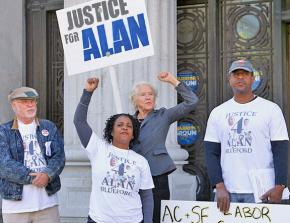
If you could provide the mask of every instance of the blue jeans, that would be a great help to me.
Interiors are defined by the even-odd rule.
[[[255,203],[254,194],[250,193],[229,193],[230,199],[231,202],[238,203]],[[216,199],[216,195],[215,193],[214,201],[218,200]]]
[[[230,193],[230,201],[236,203],[255,203],[254,194],[250,193]]]

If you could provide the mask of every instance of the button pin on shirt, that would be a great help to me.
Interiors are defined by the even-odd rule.
[[[43,136],[48,136],[49,135],[49,131],[45,129],[44,128],[41,132]]]

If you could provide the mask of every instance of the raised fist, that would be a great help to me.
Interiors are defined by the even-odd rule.
[[[88,78],[86,84],[85,89],[90,92],[92,92],[98,87],[99,79],[100,78]]]

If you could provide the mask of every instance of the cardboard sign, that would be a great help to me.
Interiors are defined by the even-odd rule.
[[[162,201],[161,208],[161,218],[160,223],[284,223],[289,221],[290,213],[290,205],[266,204],[231,203],[229,212],[226,214],[224,214],[217,209],[217,202],[180,201],[168,200],[170,201]]]
[[[153,55],[154,53],[146,10],[145,0],[95,0],[56,11],[64,50],[65,58],[68,74],[71,75],[85,72],[108,66],[117,64]]]

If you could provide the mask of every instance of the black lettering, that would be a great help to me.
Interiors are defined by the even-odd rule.
[[[109,20],[108,8],[107,7],[106,1],[104,1],[103,0],[102,5],[103,10],[102,10],[104,17],[105,20]]]
[[[125,15],[129,13],[129,11],[124,8],[127,6],[127,3],[122,0],[119,0],[120,12],[121,10],[121,15]]]
[[[242,216],[241,211],[238,205],[236,208],[235,217],[237,217],[238,213],[242,219]]]
[[[133,191],[134,185],[131,183],[133,182],[128,182],[126,189],[128,189],[129,186]]]
[[[269,221],[270,222],[271,222],[271,218],[267,215],[270,213],[270,209],[269,211],[268,207],[262,207],[262,212],[261,210],[262,214],[261,214],[263,219],[264,219],[265,216]]]
[[[37,157],[33,156],[32,158],[33,164],[34,166],[38,166],[37,159]]]
[[[79,8],[77,9],[72,11],[73,19],[74,23],[76,28],[81,28],[84,24],[83,16],[81,8]]]
[[[110,186],[114,186],[114,179],[110,179]]]
[[[174,220],[170,210],[168,206],[166,205],[165,204],[164,214],[163,212],[162,222],[164,222],[165,217],[169,215],[170,217],[172,223],[173,221]]]
[[[127,3],[122,0],[109,0],[107,1],[103,1],[95,3],[89,6],[89,5],[85,6],[82,8],[78,8],[71,11],[67,12],[68,30],[71,30],[75,28],[81,28],[84,24],[88,25],[92,25],[95,21],[100,22],[104,20],[108,20],[111,18],[116,18],[121,15],[125,15],[129,13],[129,11],[125,8],[127,7]],[[94,9],[94,12],[91,11]],[[95,16],[96,18],[93,17]]]
[[[177,207],[178,209],[181,207],[177,206],[174,208],[174,219],[177,223],[178,222],[182,221],[182,218],[178,219],[177,220],[176,211]]]
[[[252,210],[248,207],[243,207],[242,211],[243,210],[244,217],[247,218],[251,217],[252,215],[250,211]]]
[[[95,10],[97,21],[97,22],[101,22],[102,21],[101,12],[101,7],[100,9],[101,3],[99,2],[97,3],[92,4],[92,8],[96,9]]]
[[[251,146],[251,140],[252,142],[251,138],[245,138],[245,145]]]
[[[232,215],[232,213],[228,212],[223,214],[226,216],[227,215]]]
[[[254,219],[258,219],[261,218],[261,212],[259,208],[256,207],[253,209],[252,216]],[[256,214],[258,215],[255,215]]]
[[[38,167],[40,164],[45,165],[46,165],[46,162],[44,158],[43,158],[39,159]]]
[[[107,179],[108,178],[104,178],[103,182],[102,180],[102,185],[104,185],[104,184],[108,186],[109,186]]]
[[[118,9],[114,9],[114,6],[117,6],[118,4],[117,0],[109,0],[108,3],[109,13],[112,18],[115,18],[119,16],[120,12]]]
[[[92,9],[90,6],[85,6],[83,9],[83,14],[86,18],[85,17],[84,21],[86,25],[90,25],[94,23],[94,19],[92,14],[90,13]]]
[[[71,11],[67,12],[67,16],[69,27],[68,25],[68,30],[70,30],[74,28],[72,18],[71,12],[69,12]]]
[[[210,207],[204,207],[206,208],[202,208],[201,211],[201,223],[205,222],[203,221],[204,219],[205,218],[209,216],[204,213],[205,211],[206,210]]]
[[[200,206],[195,206],[192,208],[192,212],[194,215],[192,216],[197,216],[198,217],[198,221],[194,222],[192,219],[192,223],[199,223],[201,219],[199,210],[197,213],[195,210],[196,209],[201,209]]]
[[[124,182],[125,184],[125,179],[120,179],[120,183],[117,185],[120,186],[123,188],[125,187]]]

